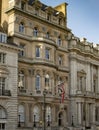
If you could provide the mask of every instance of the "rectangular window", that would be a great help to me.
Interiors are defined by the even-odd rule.
[[[0,78],[0,95],[3,95],[4,94],[5,86],[5,78],[1,77]]]
[[[5,43],[7,42],[7,36],[4,34],[0,34],[0,42]]]
[[[36,57],[40,57],[40,46],[37,46],[36,49]]]
[[[23,1],[21,1],[21,9],[24,10],[25,10],[26,3]]]
[[[36,77],[36,90],[40,90],[40,76],[38,74]]]
[[[95,120],[98,121],[99,121],[99,107],[96,107],[95,110]]]
[[[19,56],[22,56],[20,57],[25,56],[25,51],[24,53],[25,45],[24,44],[20,44],[20,48],[23,49],[19,51]]]
[[[62,56],[59,56],[58,59],[58,64],[61,65],[62,65]]]
[[[6,54],[1,52],[0,53],[0,63],[3,63],[4,65],[6,58]]]
[[[93,82],[93,92],[96,92],[97,84],[97,79],[94,79]]]
[[[45,57],[48,61],[50,58],[50,49],[46,48],[45,51]]]
[[[5,123],[0,123],[0,130],[5,130]]]
[[[35,8],[35,15],[39,15],[39,9],[37,8]]]
[[[47,20],[50,21],[51,21],[51,15],[49,14],[47,14]]]

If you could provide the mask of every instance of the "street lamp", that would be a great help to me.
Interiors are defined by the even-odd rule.
[[[19,113],[18,117],[19,117],[18,121],[19,119],[18,123],[18,127],[21,127],[20,121],[20,117],[21,115]]]
[[[34,115],[34,127],[36,127],[36,122],[35,121],[36,115]]]
[[[46,114],[46,104],[45,100],[47,91],[45,90],[47,89],[44,89],[43,94],[44,99],[43,102],[43,108],[44,106],[43,110],[44,108],[43,114],[44,118],[43,116],[44,126],[44,130],[46,130],[46,116],[45,118]]]
[[[50,126],[50,115],[48,115],[48,126]]]
[[[73,114],[72,117],[72,126],[74,126],[73,118]]]

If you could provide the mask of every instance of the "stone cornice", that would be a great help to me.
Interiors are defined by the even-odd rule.
[[[20,50],[22,49],[17,46],[12,45],[5,43],[0,43],[0,47],[11,49],[17,50],[16,51]]]
[[[21,14],[26,16],[24,17],[28,16],[26,17],[32,17],[42,21],[43,22],[51,25],[55,27],[63,30],[69,32],[70,32],[72,31],[68,28],[64,26],[58,25],[50,21],[46,20],[44,19],[46,18],[43,18],[34,14],[32,14],[29,12],[25,10],[25,11],[20,9],[20,8],[14,6],[14,7],[9,8],[11,9],[6,10],[5,14],[6,12],[8,15],[12,13],[17,13],[15,12],[19,13],[23,13]]]

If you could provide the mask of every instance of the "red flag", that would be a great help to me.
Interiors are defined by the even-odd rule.
[[[61,103],[65,102],[64,101],[65,96],[64,83],[64,82],[63,82],[59,84],[58,87],[58,91],[61,97]]]

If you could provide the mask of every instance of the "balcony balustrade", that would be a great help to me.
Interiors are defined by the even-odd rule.
[[[9,90],[0,90],[0,96],[11,96],[11,91]]]

